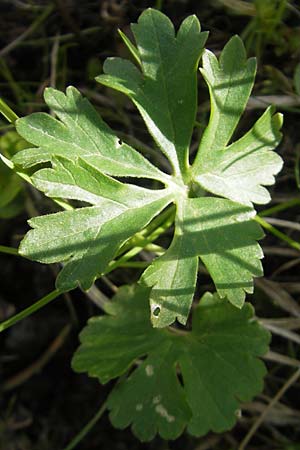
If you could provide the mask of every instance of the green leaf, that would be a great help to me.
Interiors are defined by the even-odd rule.
[[[199,256],[207,268],[214,282],[218,293],[221,298],[225,297],[234,305],[241,308],[245,299],[245,293],[253,293],[253,276],[262,276],[263,272],[260,260],[264,254],[256,241],[264,236],[261,228],[253,219],[255,213],[252,209],[225,199],[215,198],[200,198],[198,199],[188,199],[184,213],[185,235],[189,237],[189,247],[186,254]]]
[[[255,213],[252,209],[228,200],[219,198],[195,198],[186,200],[182,205],[181,221],[177,218],[174,237],[171,245],[165,254],[155,260],[146,270],[142,276],[142,283],[152,288],[150,295],[151,317],[152,322],[155,327],[164,327],[176,320],[185,325],[191,305],[195,289],[198,263],[199,256],[212,277],[218,293],[221,298],[226,297],[233,305],[242,308],[245,298],[245,294],[253,292],[253,276],[261,276],[263,272],[260,260],[263,256],[262,250],[256,241],[264,236],[259,224],[252,220]]]
[[[164,173],[130,146],[121,142],[86,99],[74,87],[69,87],[65,94],[50,88],[45,91],[45,101],[58,118],[44,113],[35,113],[17,121],[17,131],[37,148],[23,150],[14,157],[14,163],[27,167],[45,163],[53,167],[40,170],[32,177],[35,186],[50,197],[76,201],[74,210],[33,219],[29,222],[34,229],[27,234],[20,247],[21,254],[44,263],[60,262],[65,265],[57,280],[57,286],[65,291],[78,285],[88,289],[94,279],[101,275],[126,241],[143,228],[169,204],[174,203],[176,207],[175,228],[172,243],[163,255],[152,262],[142,276],[140,282],[149,289],[151,320],[155,327],[164,327],[178,320],[182,325],[186,323],[194,296],[199,258],[209,271],[219,296],[241,309],[247,293],[253,292],[253,277],[262,275],[261,259],[262,251],[256,241],[264,235],[258,224],[252,220],[255,214],[252,203],[264,204],[271,198],[265,187],[274,183],[274,176],[282,166],[281,158],[272,151],[281,139],[280,129],[283,118],[270,107],[247,133],[234,143],[230,142],[248,100],[254,81],[256,66],[254,58],[247,60],[242,40],[236,36],[231,39],[222,51],[219,61],[209,50],[204,52],[202,73],[209,88],[211,99],[211,115],[192,167],[189,162],[189,149],[197,107],[197,68],[207,34],[200,32],[200,24],[195,16],[186,17],[176,34],[171,21],[159,11],[148,9],[141,14],[137,24],[132,26],[136,46],[121,34],[138,65],[119,58],[109,58],[104,65],[104,74],[98,77],[98,81],[128,95],[143,117],[151,135],[171,164],[173,171],[171,175]],[[136,177],[153,179],[162,183],[164,188],[157,190],[144,188],[137,184],[120,183],[115,177]],[[137,254],[139,246],[132,253]]]
[[[210,156],[210,152],[225,147],[229,142],[248,101],[254,82],[256,70],[256,62],[255,58],[246,59],[246,53],[242,40],[237,36],[233,36],[225,46],[220,56],[219,62],[213,53],[207,50],[203,54],[203,68],[200,70],[208,86],[211,99],[211,113],[209,122],[202,139],[199,149],[197,164],[204,160],[206,156]]]
[[[138,108],[151,134],[162,151],[168,158],[174,169],[175,173],[184,172],[188,166],[188,159],[189,147],[195,119],[197,106],[197,66],[208,33],[200,33],[200,25],[196,16],[190,16],[182,23],[176,37],[173,25],[165,15],[158,11],[152,9],[148,9],[140,15],[138,23],[131,26],[136,41],[138,54],[134,53],[136,59],[141,62],[141,73],[131,62],[116,58],[107,59],[104,65],[104,71],[106,75],[101,75],[97,79],[100,83],[118,90],[129,96]]]
[[[111,309],[112,316],[93,317],[80,336],[82,344],[74,355],[72,366],[78,372],[88,372],[90,376],[96,377],[103,383],[127,373],[126,377],[116,384],[108,399],[111,420],[114,426],[122,429],[130,425],[135,435],[143,441],[148,441],[158,433],[165,439],[176,439],[186,426],[191,435],[200,436],[210,431],[221,432],[232,427],[236,421],[236,411],[240,408],[239,402],[248,401],[262,389],[265,367],[258,357],[266,353],[269,340],[269,333],[253,320],[253,308],[247,303],[241,310],[220,299],[217,295],[205,294],[194,312],[191,332],[183,332],[176,329],[160,330],[152,328],[148,315],[148,301],[149,289],[142,287],[127,286],[120,289],[114,299]],[[143,358],[133,371],[129,371],[131,367],[139,358]]]
[[[177,319],[180,323],[185,324],[190,310],[194,294],[196,284],[198,265],[198,255],[192,251],[192,244],[191,237],[187,232],[185,221],[181,221],[177,212],[174,237],[171,244],[167,251],[150,265],[143,274],[141,279],[141,283],[152,288],[150,298],[151,321],[154,327],[163,327],[172,323]]]
[[[119,29],[118,28],[118,32],[123,41],[132,55],[135,59],[138,64],[141,65],[141,62],[137,48],[133,45],[129,38]]]
[[[66,262],[56,281],[57,288],[66,291],[74,288],[79,285],[84,289],[88,289],[96,278],[101,275],[120,247],[133,235],[149,223],[170,201],[170,195],[167,190],[161,190],[155,191],[121,183],[103,174],[83,161],[73,162],[64,158],[57,158],[53,163],[53,169],[43,169],[37,172],[33,179],[36,186],[50,197],[56,197],[62,195],[67,198],[83,201],[94,205],[31,219],[29,223],[33,229],[27,233],[20,246],[19,253],[31,259],[45,263]]]
[[[240,203],[251,206],[252,202],[258,204],[264,204],[269,202],[271,198],[269,192],[263,186],[274,184],[275,180],[274,175],[280,171],[283,163],[281,157],[272,151],[278,144],[282,137],[279,131],[282,124],[282,114],[273,114],[274,109],[270,106],[255,124],[252,129],[241,138],[229,146],[225,149],[220,149],[211,152],[210,159],[203,160],[202,167],[197,173],[195,180],[205,189],[217,195],[223,196]]]
[[[228,146],[230,140],[248,100],[254,81],[256,66],[255,59],[246,60],[245,49],[240,38],[236,35],[225,46],[218,61],[213,53],[206,51],[203,57],[203,67],[201,71],[208,85],[211,99],[211,114],[209,123],[203,135],[193,167],[193,178],[201,187],[210,192],[249,206],[253,203],[262,204],[269,202],[270,196],[267,190],[262,185],[274,185],[274,176],[282,169],[282,159],[272,151],[279,143],[281,139],[280,129],[282,124],[282,114],[274,114],[274,108],[268,108],[252,129],[239,140]]]
[[[40,190],[45,192],[48,197],[61,197],[71,199],[79,200],[96,205],[103,202],[104,199],[108,199],[112,202],[116,202],[120,207],[135,207],[143,206],[153,200],[164,197],[166,190],[151,190],[130,184],[122,183],[102,173],[97,169],[80,158],[74,161],[69,160],[63,157],[56,157],[53,161],[53,169],[43,169],[38,171],[32,178],[34,185]]]
[[[105,173],[118,176],[127,176],[151,178],[160,180],[165,176],[140,154],[129,146],[121,141],[103,121],[86,98],[82,97],[78,90],[71,86],[66,89],[66,94],[52,88],[47,88],[44,93],[45,101],[51,110],[56,114],[60,121],[45,113],[34,113],[16,121],[16,128],[20,135],[38,147],[20,152],[13,158],[13,163],[27,167],[52,160],[56,156],[64,156],[71,160],[80,157]]]

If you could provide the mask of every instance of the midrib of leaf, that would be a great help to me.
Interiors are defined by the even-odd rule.
[[[210,132],[210,139],[208,143],[204,142],[205,145],[201,145],[203,140],[201,140],[196,158],[196,160],[199,153],[199,160],[197,163],[195,159],[195,167],[199,165],[200,168],[200,159],[204,164],[211,159],[213,159],[213,155],[210,155],[211,151],[214,146],[215,142],[214,138],[216,130],[218,127],[220,120],[222,116],[222,110],[219,110],[217,103],[214,97],[214,86],[209,85],[210,97],[212,100],[211,116],[213,120],[213,128]],[[232,77],[232,72],[231,70],[229,81],[230,86],[226,90],[226,94],[224,103],[222,105],[222,109],[225,109],[229,94],[231,89]],[[218,150],[218,148],[213,148],[214,151]],[[219,63],[218,61],[218,73],[219,71]],[[211,126],[209,122],[208,127]],[[217,117],[215,121],[214,117]]]
[[[63,104],[61,104],[55,97],[55,100],[58,105],[64,112],[74,124],[76,128],[80,130],[82,134],[84,134],[86,137],[88,142],[90,142],[93,144],[94,148],[97,152],[98,153],[100,153],[97,145],[93,137],[87,133],[85,129],[83,128],[82,127],[78,121],[79,118],[77,112],[76,115],[77,120],[74,119],[73,115],[68,113],[65,108]],[[68,129],[67,125],[66,128]],[[73,96],[72,99],[73,101]],[[78,147],[81,148],[83,147]]]
[[[193,166],[194,173],[205,173],[209,161],[213,167],[214,155],[213,151],[222,150],[224,152],[229,149],[228,144],[236,127],[234,127],[230,137],[220,145],[215,146],[215,133],[221,118],[225,111],[228,98],[234,86],[232,88],[232,80],[234,73],[231,69],[229,77],[229,85],[226,89],[225,99],[220,109],[214,97],[214,86],[208,83],[209,93],[210,91],[211,113],[208,126],[213,125],[213,129],[210,129],[208,139],[204,136],[206,139],[201,139]],[[246,59],[244,68],[240,75],[239,79],[244,79],[249,69],[248,66],[248,61]],[[218,83],[219,81],[219,73],[221,72],[220,61],[217,61],[217,71]],[[214,77],[213,81],[217,78],[213,73]],[[212,123],[210,119],[214,119]]]
[[[236,155],[234,159],[233,156],[230,152],[231,151],[230,146],[225,147],[223,151],[224,153],[228,151],[228,157],[222,160],[222,165],[226,164],[224,165],[226,166],[222,168],[222,172],[226,171],[227,170],[232,166],[233,166],[239,161],[247,157],[256,153],[257,152],[261,153],[261,150],[264,146],[264,144],[260,145],[262,146],[257,147],[254,149],[252,149],[245,153],[243,152],[236,152]],[[263,152],[268,153],[268,149]],[[238,174],[243,172],[236,172]],[[256,169],[251,169],[254,170]]]
[[[213,396],[210,389],[211,385],[209,382],[207,387],[207,385],[205,386],[202,379],[201,374],[198,370],[197,363],[193,362],[193,355],[192,355],[187,351],[190,349],[186,349],[185,352],[187,355],[186,357],[190,360],[192,364],[191,364],[194,370],[195,370],[196,367],[196,371],[199,375],[198,380],[196,381],[200,382],[203,391],[207,392],[209,396],[219,413],[225,420],[226,423],[228,421],[228,417],[223,413],[219,404]],[[211,419],[208,421],[211,422]],[[210,347],[205,346],[208,348]]]
[[[87,226],[79,231],[77,231],[72,233],[68,233],[67,236],[68,238],[72,238],[83,233],[83,232],[92,230],[97,226],[95,225],[89,225],[91,226]],[[43,241],[43,244],[47,244],[51,242],[53,242],[53,236],[52,238],[46,241]],[[125,209],[124,211],[122,211],[116,216],[114,216],[114,218],[109,220],[109,221],[112,220],[114,219],[126,211]],[[89,208],[96,208],[100,209],[100,207],[98,206],[92,206]],[[105,224],[103,223],[107,223],[108,221],[106,222],[101,223],[101,227]],[[39,227],[35,228],[33,229],[39,229]],[[99,211],[99,215],[101,212],[102,211]],[[74,211],[76,211],[75,209]],[[30,224],[30,221],[29,222]]]
[[[109,200],[112,203],[119,206],[126,208],[126,211],[129,207],[128,204],[120,202],[120,201],[113,200],[109,197],[106,195],[101,195],[92,193],[92,192],[82,188],[78,187],[75,182],[75,185],[65,184],[63,184],[63,186],[68,187],[72,189],[74,193],[74,198],[76,192],[80,192],[84,193],[87,192],[91,197],[95,197],[95,199],[97,198],[98,200],[105,199]],[[93,203],[91,199],[87,202],[90,202],[92,206],[90,207],[95,207],[100,206],[101,208],[101,202],[100,204],[97,202]],[[60,187],[62,183],[58,182],[55,182],[51,181],[51,185]],[[60,197],[64,198],[64,197],[63,195]],[[80,200],[83,201],[87,201],[85,200]],[[73,174],[72,177],[74,179]],[[70,197],[66,197],[65,198],[69,198]],[[62,192],[63,193],[63,189]]]
[[[77,148],[80,150],[83,150],[82,147],[81,147],[73,141],[69,142],[71,141],[64,140],[55,136],[55,138],[45,130],[41,131],[41,129],[33,126],[29,123],[27,126],[27,127],[40,133],[48,137],[49,137],[50,141],[51,141],[54,139],[65,144],[68,144]],[[61,121],[60,123],[61,125],[67,129],[67,128]],[[41,146],[38,147],[42,148]]]
[[[177,258],[175,263],[175,267],[172,273],[171,281],[169,285],[172,289],[176,277],[179,264],[179,258]],[[179,249],[178,253],[179,255],[181,254],[182,242],[182,236],[179,236]]]
[[[153,166],[156,169],[154,174],[151,171],[151,179],[154,179],[161,182],[162,184],[167,185],[169,184],[170,180],[170,176],[163,172],[159,169],[157,167]],[[99,158],[103,161],[107,161],[115,163],[115,159],[111,158],[109,158],[106,154],[105,156],[99,153],[100,154],[88,154],[80,156],[83,158],[87,158],[86,160],[89,164],[98,169],[100,168],[92,161],[90,161],[89,157],[94,158]],[[121,162],[122,167],[130,169],[132,169],[132,165],[123,160]],[[104,174],[105,173],[110,173],[110,171],[103,169]],[[141,176],[142,179],[145,176]]]
[[[251,384],[252,378],[252,374],[249,373],[248,376],[243,373],[243,377],[241,378],[241,372],[237,370],[238,368],[232,363],[228,360],[224,359],[220,353],[213,348],[213,346],[209,346],[206,342],[206,344],[204,344],[210,353],[215,355],[217,359],[221,361],[224,364],[230,367],[232,367],[237,374],[239,378],[239,379],[244,379],[244,381],[248,384],[246,385]],[[224,371],[225,373],[227,372],[225,371]]]
[[[212,254],[210,246],[205,236],[205,233],[203,233],[203,239],[206,245],[206,248],[208,252],[208,256],[212,258],[213,257],[215,267],[216,265],[217,267],[217,272],[221,274],[223,279],[223,276],[226,280],[226,272],[224,272],[220,258],[218,258],[218,255],[222,256],[225,258],[229,256],[230,259],[231,253],[227,251],[224,251]],[[217,229],[215,229],[215,233],[217,233],[218,237],[219,238],[215,238],[220,242],[224,240],[230,244],[231,242],[226,235],[226,233],[222,234],[221,230]],[[232,290],[232,288],[220,288],[223,290]],[[241,287],[237,288],[239,289],[243,292],[245,292],[245,290]],[[205,265],[204,260],[203,262],[202,258],[200,254],[200,259],[201,259],[204,265]],[[217,291],[219,292],[219,290],[217,287]],[[250,278],[252,278],[251,275],[250,273]],[[211,275],[213,279],[213,275],[211,274]],[[205,259],[205,254],[204,257]],[[249,279],[249,274],[248,277]],[[224,299],[224,294],[223,297]]]
[[[258,195],[263,199],[266,197],[264,195],[259,193],[255,190],[251,189],[250,188],[251,185],[247,184],[247,189],[245,189],[245,185],[239,182],[239,183],[237,184],[242,186],[242,189],[240,190],[250,193],[252,193],[257,199]],[[219,175],[212,172],[213,177],[219,179],[228,186],[228,184],[227,180],[223,177]],[[245,172],[237,172],[237,174],[233,176],[231,176],[232,178],[230,179],[236,179],[237,177],[238,181],[240,177],[238,176],[245,173],[247,175],[253,171],[247,171]],[[259,187],[261,186],[257,186],[255,183],[251,186],[254,187]],[[256,170],[257,169],[253,169],[254,174]],[[229,182],[229,186],[230,188],[230,184]]]
[[[107,195],[102,195],[94,194],[91,192],[92,195],[96,195],[99,198],[103,198],[107,199],[113,203],[120,205],[126,208],[127,209],[129,208],[128,204],[123,203],[123,202],[110,199]],[[88,173],[89,177],[92,178],[97,182],[98,181],[96,177],[93,173],[89,172]],[[76,186],[76,181],[71,171],[68,171],[70,174]],[[85,189],[80,188],[83,190]],[[86,191],[89,192],[91,191]]]
[[[115,159],[109,156],[105,150],[104,155],[99,148],[97,143],[91,134],[88,133],[81,125],[79,121],[79,116],[76,112],[76,116],[69,114],[64,105],[59,102],[55,96],[55,101],[58,106],[68,117],[74,124],[77,129],[87,138],[87,142],[91,143],[93,148],[97,153],[91,153],[86,150],[86,148],[79,145],[73,140],[71,142],[56,138],[61,142],[65,142],[83,151],[83,155],[79,155],[83,158],[85,156],[95,156],[100,158],[114,163]],[[166,185],[167,179],[163,173],[155,167],[157,170],[157,179]],[[59,120],[60,124],[64,126],[67,131],[69,131],[71,137],[73,132],[70,133],[69,128],[64,122],[65,121]],[[132,166],[122,160],[122,166],[130,168]],[[105,137],[105,145],[111,145],[111,142]],[[116,136],[115,141],[119,140]],[[103,122],[104,127],[107,125]],[[46,133],[45,134],[54,139]]]
[[[174,124],[173,119],[170,108],[170,103],[169,92],[167,88],[166,77],[166,73],[164,61],[163,61],[161,49],[158,37],[158,33],[151,13],[151,19],[153,27],[156,37],[156,46],[158,53],[162,70],[162,79],[164,87],[165,96],[167,105],[167,109],[169,118],[170,126],[171,124],[173,142],[171,142],[172,145],[174,149],[176,157],[176,164],[172,161],[175,172],[174,175],[176,176],[180,176],[182,168],[181,166],[180,168],[180,163],[181,163],[178,158],[175,146],[176,138],[176,133]]]
[[[89,239],[89,240],[84,251],[81,255],[81,256],[80,260],[76,259],[76,265],[74,265],[73,271],[72,269],[69,276],[72,280],[72,276],[75,271],[76,270],[80,269],[80,268],[82,265],[82,263],[85,263],[84,256],[85,255],[89,252],[92,245],[94,245],[94,241],[98,238],[104,224],[105,223],[100,224],[95,234],[93,239]],[[80,284],[80,280],[76,280],[78,284],[79,286]],[[115,218],[118,217],[117,215]],[[72,257],[71,260],[72,262]]]

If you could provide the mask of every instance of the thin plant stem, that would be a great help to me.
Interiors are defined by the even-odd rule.
[[[13,316],[0,324],[0,332],[4,331],[23,319],[34,313],[58,297],[62,292],[57,289],[55,289],[41,299],[36,302],[32,305]]]
[[[131,249],[135,246],[139,246],[144,244],[145,237],[150,235],[154,230],[159,229],[160,226],[166,222],[171,226],[174,220],[175,216],[175,207],[172,206],[159,215],[145,228],[139,232],[134,235],[128,242],[123,245],[118,253],[118,256],[126,251]]]
[[[299,198],[295,198],[295,199],[290,200],[279,204],[262,211],[258,214],[259,217],[263,217],[272,215],[273,214],[283,211],[292,207],[300,205],[300,200]]]
[[[261,226],[272,234],[288,244],[291,247],[299,251],[300,251],[300,243],[294,240],[285,234],[280,231],[269,223],[267,222],[259,216],[256,216],[254,220],[260,224]]]
[[[140,242],[140,245],[132,248],[117,260],[111,262],[104,274],[107,274],[119,267],[132,267],[143,268],[149,263],[135,261],[129,262],[128,261],[135,256],[148,245],[158,238],[162,233],[172,225],[174,219],[174,215],[169,213],[169,215],[163,224],[156,228],[150,235]],[[27,317],[46,305],[59,296],[62,292],[56,289],[29,307],[0,324],[0,332],[1,332],[9,328],[21,320]],[[0,246],[0,252],[3,251],[10,254],[19,255],[17,249],[13,249],[9,247]]]
[[[0,112],[8,121],[9,122],[13,124],[18,118],[17,114],[8,106],[4,100],[0,98]]]
[[[105,401],[101,406],[100,408],[92,418],[81,430],[72,440],[63,450],[72,450],[81,442],[94,426],[100,418],[101,418],[107,407],[107,403]]]
[[[172,213],[166,220],[162,225],[158,227],[148,236],[136,246],[132,248],[127,252],[121,256],[117,261],[113,261],[109,264],[105,274],[107,274],[111,272],[122,265],[135,256],[148,245],[154,241],[172,225],[174,218]]]
[[[151,263],[152,262],[144,261],[128,261],[126,262],[120,263],[118,267],[136,268],[138,268],[143,269],[148,267]]]
[[[0,253],[11,254],[11,255],[20,256],[18,252],[18,249],[16,248],[6,246],[2,245],[0,245]]]

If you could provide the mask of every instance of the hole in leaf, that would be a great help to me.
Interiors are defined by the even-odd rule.
[[[119,138],[118,143],[120,146],[123,145],[123,141],[120,139]]]
[[[153,316],[156,317],[158,317],[160,313],[160,309],[161,311],[160,307],[156,307],[153,312]]]

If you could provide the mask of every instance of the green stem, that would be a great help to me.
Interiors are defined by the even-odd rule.
[[[4,100],[0,98],[0,112],[10,123],[14,123],[18,118],[17,114],[6,104]]]
[[[299,198],[295,198],[295,199],[290,200],[279,204],[275,206],[269,208],[260,212],[258,215],[260,217],[270,216],[274,214],[290,208],[296,206],[300,205],[300,200]]]
[[[170,225],[173,223],[175,216],[175,205],[173,205],[161,214],[154,219],[141,233],[143,235],[149,235],[149,234],[167,221]]]
[[[144,240],[139,243],[139,245],[134,247],[124,254],[117,260],[113,261],[109,264],[107,270],[103,273],[105,275],[111,272],[122,265],[135,256],[148,245],[154,241],[170,227],[173,223],[174,219],[174,215],[172,213],[165,221],[162,225],[157,228],[148,236]]]
[[[57,289],[54,290],[35,303],[17,314],[5,321],[1,323],[0,324],[0,332],[1,332],[9,328],[16,323],[34,313],[44,306],[49,303],[60,295],[61,293],[62,292]]]
[[[151,263],[150,261],[128,261],[119,264],[118,267],[138,268],[143,269],[148,267]]]
[[[19,176],[28,183],[34,186],[32,181],[29,175],[24,172],[17,170],[16,169],[12,161],[4,156],[4,155],[0,153],[0,159],[6,166],[12,170]],[[57,204],[61,207],[66,210],[73,210],[74,208],[68,203],[60,199],[52,198],[53,202]]]
[[[107,274],[119,267],[132,267],[143,268],[147,266],[148,262],[134,261],[129,262],[129,260],[135,256],[148,245],[152,243],[155,240],[171,226],[174,220],[174,211],[170,212],[169,209],[168,214],[164,214],[165,222],[158,227],[147,237],[142,240],[139,245],[132,248],[117,260],[111,262],[104,274]],[[56,289],[29,307],[0,324],[0,333],[16,323],[32,314],[59,296],[62,292]],[[4,246],[0,246],[0,252],[8,253],[10,254],[19,255],[17,249]]]
[[[0,245],[0,252],[2,253],[14,255],[19,256],[18,249],[16,248],[6,246],[2,245]]]
[[[175,216],[175,206],[172,206],[161,214],[156,217],[148,226],[141,231],[137,233],[126,243],[121,248],[119,252],[118,251],[118,256],[125,252],[133,247],[143,245],[146,236],[151,234],[153,230],[154,230],[161,226],[165,221],[171,221],[171,225],[173,223]]]
[[[256,216],[254,220],[256,220],[261,226],[272,234],[288,244],[291,247],[299,251],[300,251],[300,243],[299,243],[280,231],[276,228],[267,222],[259,216]]]
[[[105,402],[96,413],[92,418],[84,427],[72,440],[63,450],[72,450],[81,442],[94,426],[100,418],[101,418],[107,407],[107,403]]]

